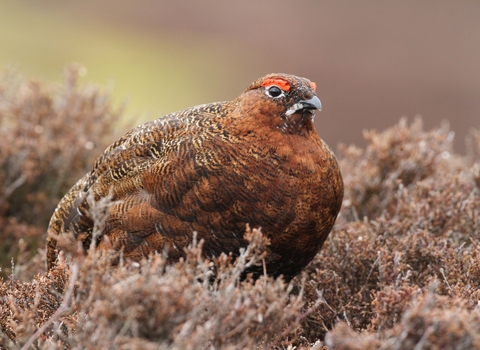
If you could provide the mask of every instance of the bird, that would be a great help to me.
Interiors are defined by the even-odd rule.
[[[342,204],[344,190],[342,177],[338,162],[332,150],[319,136],[314,126],[315,111],[323,108],[316,92],[316,84],[305,78],[275,72],[256,80],[242,93],[232,101],[204,104],[169,114],[134,128],[108,147],[98,158],[90,171],[73,186],[60,201],[51,218],[47,232],[47,269],[55,266],[59,252],[72,244],[72,239],[62,239],[69,235],[87,250],[92,243],[94,220],[90,212],[89,195],[96,201],[111,196],[111,204],[106,211],[101,234],[93,241],[97,249],[123,250],[123,258],[138,262],[152,254],[164,254],[169,264],[185,256],[186,249],[194,239],[203,240],[202,256],[209,258],[217,257],[223,253],[237,257],[248,244],[244,235],[247,226],[260,229],[270,242],[266,249],[264,266],[250,272],[257,277],[266,273],[274,278],[281,276],[288,281],[297,275],[318,253],[333,227]]]

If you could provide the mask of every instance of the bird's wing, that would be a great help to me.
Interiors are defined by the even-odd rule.
[[[218,118],[223,118],[227,112],[227,103],[215,103],[195,107],[168,115],[134,128],[107,148],[95,163],[91,171],[78,181],[61,200],[50,222],[47,241],[47,262],[50,267],[57,256],[57,239],[66,231],[70,231],[76,237],[81,234],[85,249],[89,246],[94,223],[89,212],[88,196],[92,195],[95,202],[110,195],[113,201],[118,201],[110,211],[112,217],[106,224],[115,230],[115,225],[119,226],[118,217],[123,216],[128,221],[140,223],[145,216],[150,217],[156,212],[151,206],[163,206],[167,213],[169,204],[174,204],[177,194],[172,188],[178,184],[180,189],[191,187],[201,176],[195,162],[195,143],[199,146],[212,125],[219,125]],[[163,175],[165,179],[159,186],[158,182]],[[140,215],[138,220],[134,220],[135,213]],[[159,200],[155,195],[162,195]],[[214,137],[215,131],[209,134]],[[156,191],[157,186],[163,189]],[[127,209],[130,215],[126,218]]]

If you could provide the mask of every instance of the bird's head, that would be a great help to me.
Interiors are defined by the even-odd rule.
[[[308,79],[286,74],[270,74],[259,79],[249,86],[245,92],[237,99],[243,115],[256,118],[256,124],[268,125],[285,134],[296,134],[305,135],[313,129],[313,119],[315,114],[315,110],[321,110],[321,103],[319,99],[316,95],[316,85]]]

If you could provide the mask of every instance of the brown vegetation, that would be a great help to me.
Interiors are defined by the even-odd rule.
[[[47,86],[39,82],[22,78],[14,70],[4,70],[0,77],[0,228],[1,250],[0,265],[3,269],[10,264],[8,258],[17,254],[20,247],[35,253],[39,238],[44,239],[45,228],[52,213],[59,200],[77,179],[82,176],[111,140],[113,127],[120,117],[120,113],[112,107],[109,95],[92,86],[81,88],[77,84],[82,70],[81,66],[72,66],[64,73],[64,82],[62,86]],[[21,239],[21,245],[16,244]]]
[[[301,274],[289,284],[268,278],[239,280],[245,266],[261,263],[266,242],[258,230],[248,231],[246,237],[252,244],[234,263],[225,255],[213,262],[200,259],[201,243],[189,248],[185,260],[168,267],[161,255],[137,264],[122,263],[116,267],[109,267],[108,261],[119,257],[90,250],[87,256],[75,254],[71,261],[62,261],[47,274],[44,269],[44,232],[47,221],[58,199],[90,166],[105,145],[92,142],[111,142],[113,124],[118,118],[105,93],[93,88],[80,88],[77,84],[77,70],[68,70],[63,86],[55,89],[5,73],[0,82],[0,237],[2,241],[2,273],[11,268],[10,257],[16,256],[14,268],[0,284],[0,345],[5,348],[36,347],[54,349],[72,348],[179,349],[217,348],[235,349],[256,348],[360,349],[449,348],[480,348],[480,255],[478,247],[480,224],[480,132],[472,130],[469,140],[469,153],[463,157],[452,151],[453,136],[446,125],[431,131],[423,131],[421,121],[417,119],[410,125],[404,120],[382,133],[366,132],[367,149],[342,146],[337,153],[345,180],[345,199],[339,219],[323,249]]]

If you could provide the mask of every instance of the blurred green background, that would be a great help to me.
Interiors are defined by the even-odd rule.
[[[247,55],[242,55],[242,60],[238,59],[234,47],[222,51],[222,42],[211,37],[198,35],[174,35],[153,31],[148,33],[123,26],[110,20],[90,17],[86,14],[77,14],[68,7],[45,2],[9,1],[0,3],[0,65],[17,66],[23,74],[44,80],[60,81],[63,67],[72,62],[81,63],[85,68],[86,77],[84,81],[106,86],[111,89],[116,100],[126,102],[127,115],[136,116],[142,121],[179,109],[211,101],[217,97],[215,92],[222,92],[221,79],[234,79],[237,71],[230,68],[242,64]],[[223,99],[230,99],[232,95],[223,94]],[[91,3],[91,10],[95,11],[96,5]]]
[[[233,99],[258,77],[271,72],[282,72],[305,76],[316,82],[324,109],[316,118],[318,133],[334,148],[338,142],[362,144],[362,130],[366,128],[383,129],[392,125],[404,114],[410,119],[422,114],[427,128],[439,125],[442,120],[449,120],[456,133],[458,150],[464,150],[464,138],[470,127],[480,127],[480,1],[407,1],[397,2],[368,1],[272,0],[232,2],[210,0],[165,2],[149,0],[48,1],[2,0],[0,5],[0,66],[15,65],[25,75],[44,80],[59,81],[64,66],[71,62],[82,63],[86,69],[85,83],[94,83],[112,88],[115,101],[127,101],[126,117],[134,119],[136,124],[176,110],[202,103]]]

